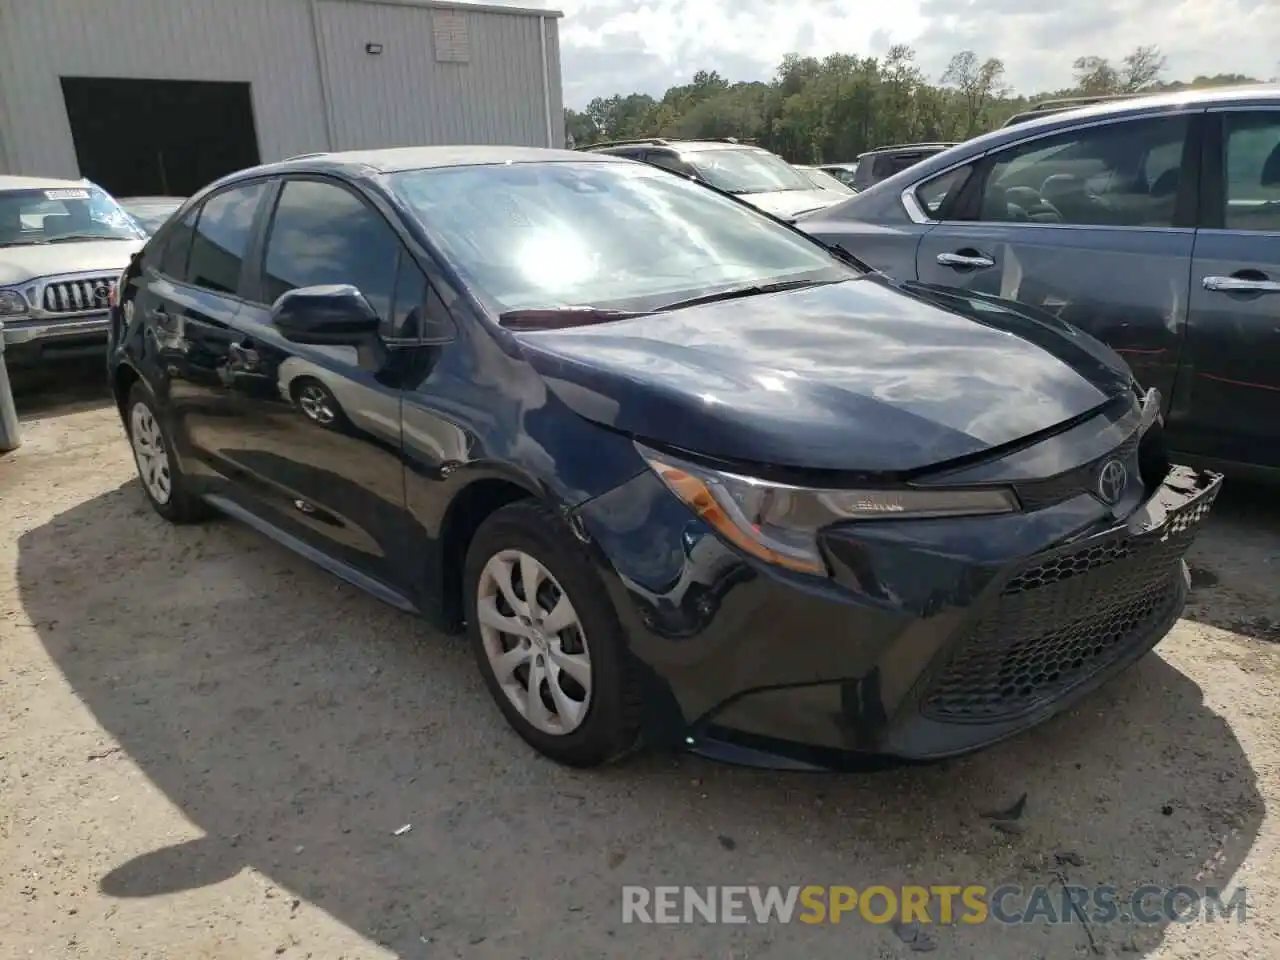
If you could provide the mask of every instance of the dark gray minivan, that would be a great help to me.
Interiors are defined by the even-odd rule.
[[[983,135],[916,164],[841,203],[800,219],[799,227],[831,244],[836,243],[894,277],[997,295],[1040,309],[1097,336],[1124,356],[1143,385],[1161,391],[1170,441],[1181,459],[1210,463],[1231,473],[1280,479],[1280,86],[1263,84],[1119,100],[1052,114]]]

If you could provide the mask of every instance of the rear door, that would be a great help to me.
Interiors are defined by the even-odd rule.
[[[1206,141],[1204,227],[1197,232],[1192,269],[1186,363],[1170,425],[1177,430],[1176,443],[1188,452],[1239,463],[1280,469],[1280,108],[1243,107],[1210,112],[1212,123]]]
[[[1187,317],[1187,299],[1197,200],[1196,175],[1199,157],[1192,128],[1203,121],[1202,113],[1120,118],[1030,138],[977,160],[958,194],[936,202],[938,223],[923,237],[915,256],[919,280],[1001,296],[1047,311],[1091,333],[1125,356],[1143,386],[1158,388],[1167,405],[1172,394]],[[928,206],[937,181],[924,183],[917,191],[921,206]]]
[[[159,370],[167,391],[174,438],[186,472],[202,485],[202,491],[236,496],[233,485],[229,484],[226,451],[235,444],[241,411],[231,396],[231,347],[236,338],[233,323],[243,307],[241,288],[243,270],[268,185],[264,180],[234,185],[211,195],[170,228],[157,258],[147,265],[134,309],[142,311],[151,331]]]

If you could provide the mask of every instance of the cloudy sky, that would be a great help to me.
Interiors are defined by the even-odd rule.
[[[1072,59],[1089,53],[1118,59],[1138,44],[1158,44],[1169,60],[1169,78],[1235,71],[1269,78],[1280,74],[1280,0],[496,0],[510,5],[551,7],[566,14],[560,25],[566,105],[580,108],[594,96],[639,91],[660,95],[671,84],[686,82],[697,69],[714,69],[731,80],[768,79],[784,53],[794,51],[819,57],[832,52],[882,54],[891,43],[907,42],[916,48],[920,66],[935,79],[953,52],[963,49],[1004,59],[1010,82],[1023,91],[1054,89],[1070,83]]]

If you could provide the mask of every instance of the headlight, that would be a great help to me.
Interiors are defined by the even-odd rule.
[[[693,464],[637,444],[638,451],[673,494],[728,541],[762,560],[804,573],[826,575],[827,568],[817,544],[817,531],[836,523],[897,518],[919,519],[1016,513],[1019,504],[1011,490],[993,487],[950,489],[815,489],[778,484]]]
[[[15,290],[0,289],[0,317],[21,315],[27,312],[28,306],[21,293]]]

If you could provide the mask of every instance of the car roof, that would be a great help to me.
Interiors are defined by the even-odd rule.
[[[0,191],[39,189],[59,189],[76,188],[83,189],[88,185],[82,180],[74,180],[5,175],[0,175]]]
[[[409,147],[333,152],[306,155],[258,167],[255,171],[283,171],[302,167],[347,168],[354,171],[390,173],[414,170],[515,163],[582,161],[591,158],[582,152],[559,149],[514,146],[462,145]]]
[[[1057,111],[1010,126],[995,129],[925,158],[913,166],[869,187],[858,195],[858,203],[869,203],[885,192],[900,191],[904,186],[929,177],[990,151],[1084,122],[1114,118],[1154,116],[1186,109],[1224,105],[1257,104],[1272,106],[1280,103],[1280,84],[1265,83],[1239,86],[1176,91],[1101,102],[1062,111]],[[830,212],[838,216],[841,212],[837,206]]]

